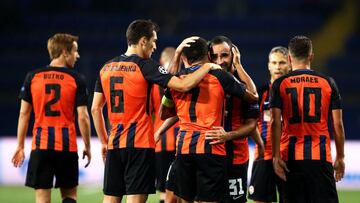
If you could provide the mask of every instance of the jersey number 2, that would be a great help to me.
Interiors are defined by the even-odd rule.
[[[303,117],[304,122],[312,123],[319,122],[320,122],[321,112],[321,88],[314,88],[306,87],[304,88],[303,97],[303,111],[304,119]],[[299,111],[298,97],[298,93],[296,88],[286,88],[286,93],[291,95],[292,113],[292,117],[290,118],[290,122],[291,124],[298,123],[302,121],[301,113]],[[315,109],[314,116],[310,115],[310,95],[313,94],[314,96],[314,111]]]
[[[51,109],[51,105],[55,104],[60,98],[60,94],[61,86],[58,84],[46,84],[45,87],[45,93],[47,94],[51,94],[52,91],[54,91],[54,97],[49,101],[45,104],[45,116],[52,116],[50,117],[60,116],[60,111],[52,110]]]

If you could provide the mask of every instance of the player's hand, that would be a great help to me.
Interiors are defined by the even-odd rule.
[[[193,43],[200,38],[197,36],[193,36],[188,38],[187,38],[182,41],[180,45],[176,48],[176,52],[179,53],[181,53],[185,47],[190,47],[191,43]]]
[[[18,147],[15,152],[13,156],[12,160],[11,160],[15,168],[16,167],[21,167],[25,158],[24,151],[24,149],[19,147]]]
[[[223,143],[227,141],[227,134],[223,128],[224,127],[218,126],[214,126],[212,129],[205,132],[205,140],[211,140],[210,144],[218,144]]]
[[[87,162],[84,167],[87,168],[91,161],[91,152],[90,147],[85,147],[84,151],[83,149],[83,154],[82,159],[86,159],[84,158],[87,157]]]
[[[335,178],[336,182],[340,181],[344,176],[345,170],[345,163],[343,158],[338,158],[336,157],[334,164]]]
[[[273,167],[275,172],[282,180],[286,181],[285,169],[288,173],[289,171],[289,169],[287,167],[285,162],[279,158],[273,157]]]
[[[222,69],[220,65],[212,63],[210,63],[210,68],[211,70]],[[205,64],[204,63],[204,65],[205,65]]]
[[[233,56],[233,61],[232,61],[234,66],[237,67],[241,64],[241,56],[240,52],[236,46],[234,44],[231,49]]]
[[[101,153],[104,164],[106,160],[107,149],[107,145],[106,144],[102,144],[101,147]]]

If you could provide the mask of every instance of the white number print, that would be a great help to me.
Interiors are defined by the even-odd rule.
[[[244,191],[242,187],[242,179],[240,178],[238,179],[229,179],[229,189],[230,193],[228,193],[232,196],[243,195],[244,193]]]

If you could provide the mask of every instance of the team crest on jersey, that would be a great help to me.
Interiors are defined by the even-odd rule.
[[[159,66],[158,69],[161,74],[168,74],[168,72],[166,68],[162,66]]]
[[[249,188],[249,193],[250,195],[254,193],[254,186],[251,185]]]

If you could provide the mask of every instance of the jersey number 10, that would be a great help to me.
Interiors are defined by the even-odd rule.
[[[320,122],[321,114],[321,98],[322,100],[321,88],[315,88],[305,87],[304,90],[302,97],[303,99],[302,103],[303,105],[303,116],[304,116],[303,120],[304,122],[313,123]],[[286,88],[286,94],[290,94],[291,98],[292,117],[290,117],[290,121],[289,119],[290,124],[300,123],[302,120],[301,112],[299,111],[298,94],[297,89],[295,88]],[[315,110],[314,115],[310,115],[310,95],[314,95],[314,106],[313,104],[314,110]]]

